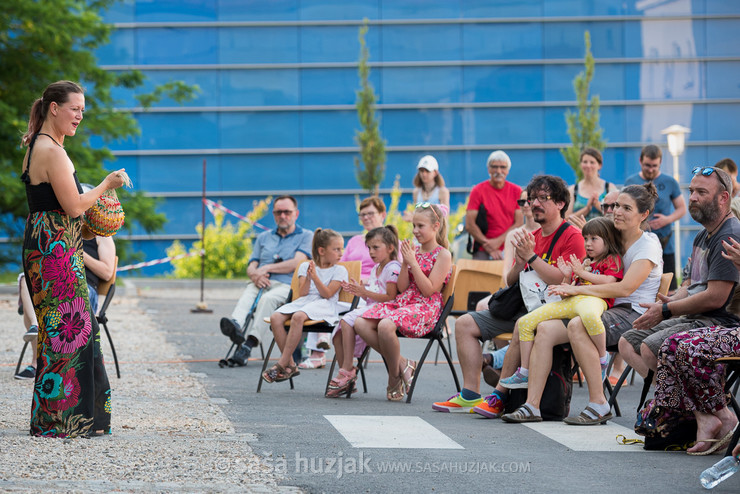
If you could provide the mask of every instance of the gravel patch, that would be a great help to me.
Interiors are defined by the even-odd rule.
[[[204,376],[188,371],[176,349],[166,342],[165,335],[139,306],[136,297],[117,292],[108,314],[118,355],[136,355],[137,362],[127,362],[121,379],[116,378],[115,368],[106,337],[102,335],[103,349],[112,390],[112,435],[87,439],[48,439],[31,437],[28,432],[33,381],[14,381],[13,374],[22,344],[23,322],[17,311],[17,296],[2,293],[0,299],[0,346],[0,490],[4,492],[176,492],[300,492],[297,488],[277,486],[282,479],[252,451],[249,442],[255,436],[248,434],[236,434],[231,423],[215,401],[210,399],[200,379]],[[27,353],[24,367],[30,359]]]

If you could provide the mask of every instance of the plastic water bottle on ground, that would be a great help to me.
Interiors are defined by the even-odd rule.
[[[700,482],[705,489],[711,489],[732,475],[740,469],[740,455],[736,456],[727,456],[709,468],[703,471],[700,477]]]

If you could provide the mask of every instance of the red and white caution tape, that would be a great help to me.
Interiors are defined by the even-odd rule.
[[[161,264],[188,257],[196,255],[200,256],[204,254],[204,250],[201,249],[200,251],[181,254],[176,256],[153,260],[124,266],[117,268],[117,272],[125,271]]]
[[[213,214],[214,208],[219,209],[241,220],[251,224],[256,227],[266,231],[271,229],[259,223],[251,221],[247,217],[240,214],[226,207],[211,200],[203,198],[203,201],[211,214]]]

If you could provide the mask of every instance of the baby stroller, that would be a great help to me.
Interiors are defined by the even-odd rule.
[[[262,295],[264,289],[260,289],[245,319],[240,331],[235,331],[231,333],[227,333],[222,326],[222,333],[230,338],[232,343],[225,357],[218,362],[219,368],[241,366],[247,366],[248,354],[247,350],[243,348],[243,343],[245,342],[247,329],[253,318],[256,309]]]

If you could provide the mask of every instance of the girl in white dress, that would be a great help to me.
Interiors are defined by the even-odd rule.
[[[348,281],[348,273],[345,267],[337,264],[342,255],[344,242],[342,236],[333,230],[319,228],[314,232],[312,251],[313,261],[304,262],[298,269],[299,298],[278,308],[270,318],[272,332],[276,342],[282,353],[281,357],[275,365],[263,373],[263,379],[269,383],[283,381],[300,374],[292,357],[294,351],[300,342],[305,321],[309,320],[323,320],[330,324],[336,324],[338,320],[338,300],[341,283]],[[287,320],[291,320],[288,332],[284,325]]]
[[[340,367],[338,374],[330,383],[326,393],[327,397],[334,398],[356,390],[354,385],[357,376],[353,357],[360,357],[366,346],[365,342],[355,334],[353,326],[356,318],[361,316],[369,307],[379,302],[387,302],[393,300],[398,292],[396,283],[401,269],[401,265],[398,260],[398,234],[395,226],[390,225],[376,228],[367,233],[365,240],[370,256],[375,263],[371,271],[370,277],[366,285],[359,283],[354,279],[342,284],[343,289],[366,300],[367,304],[344,315],[332,334],[335,349]]]

